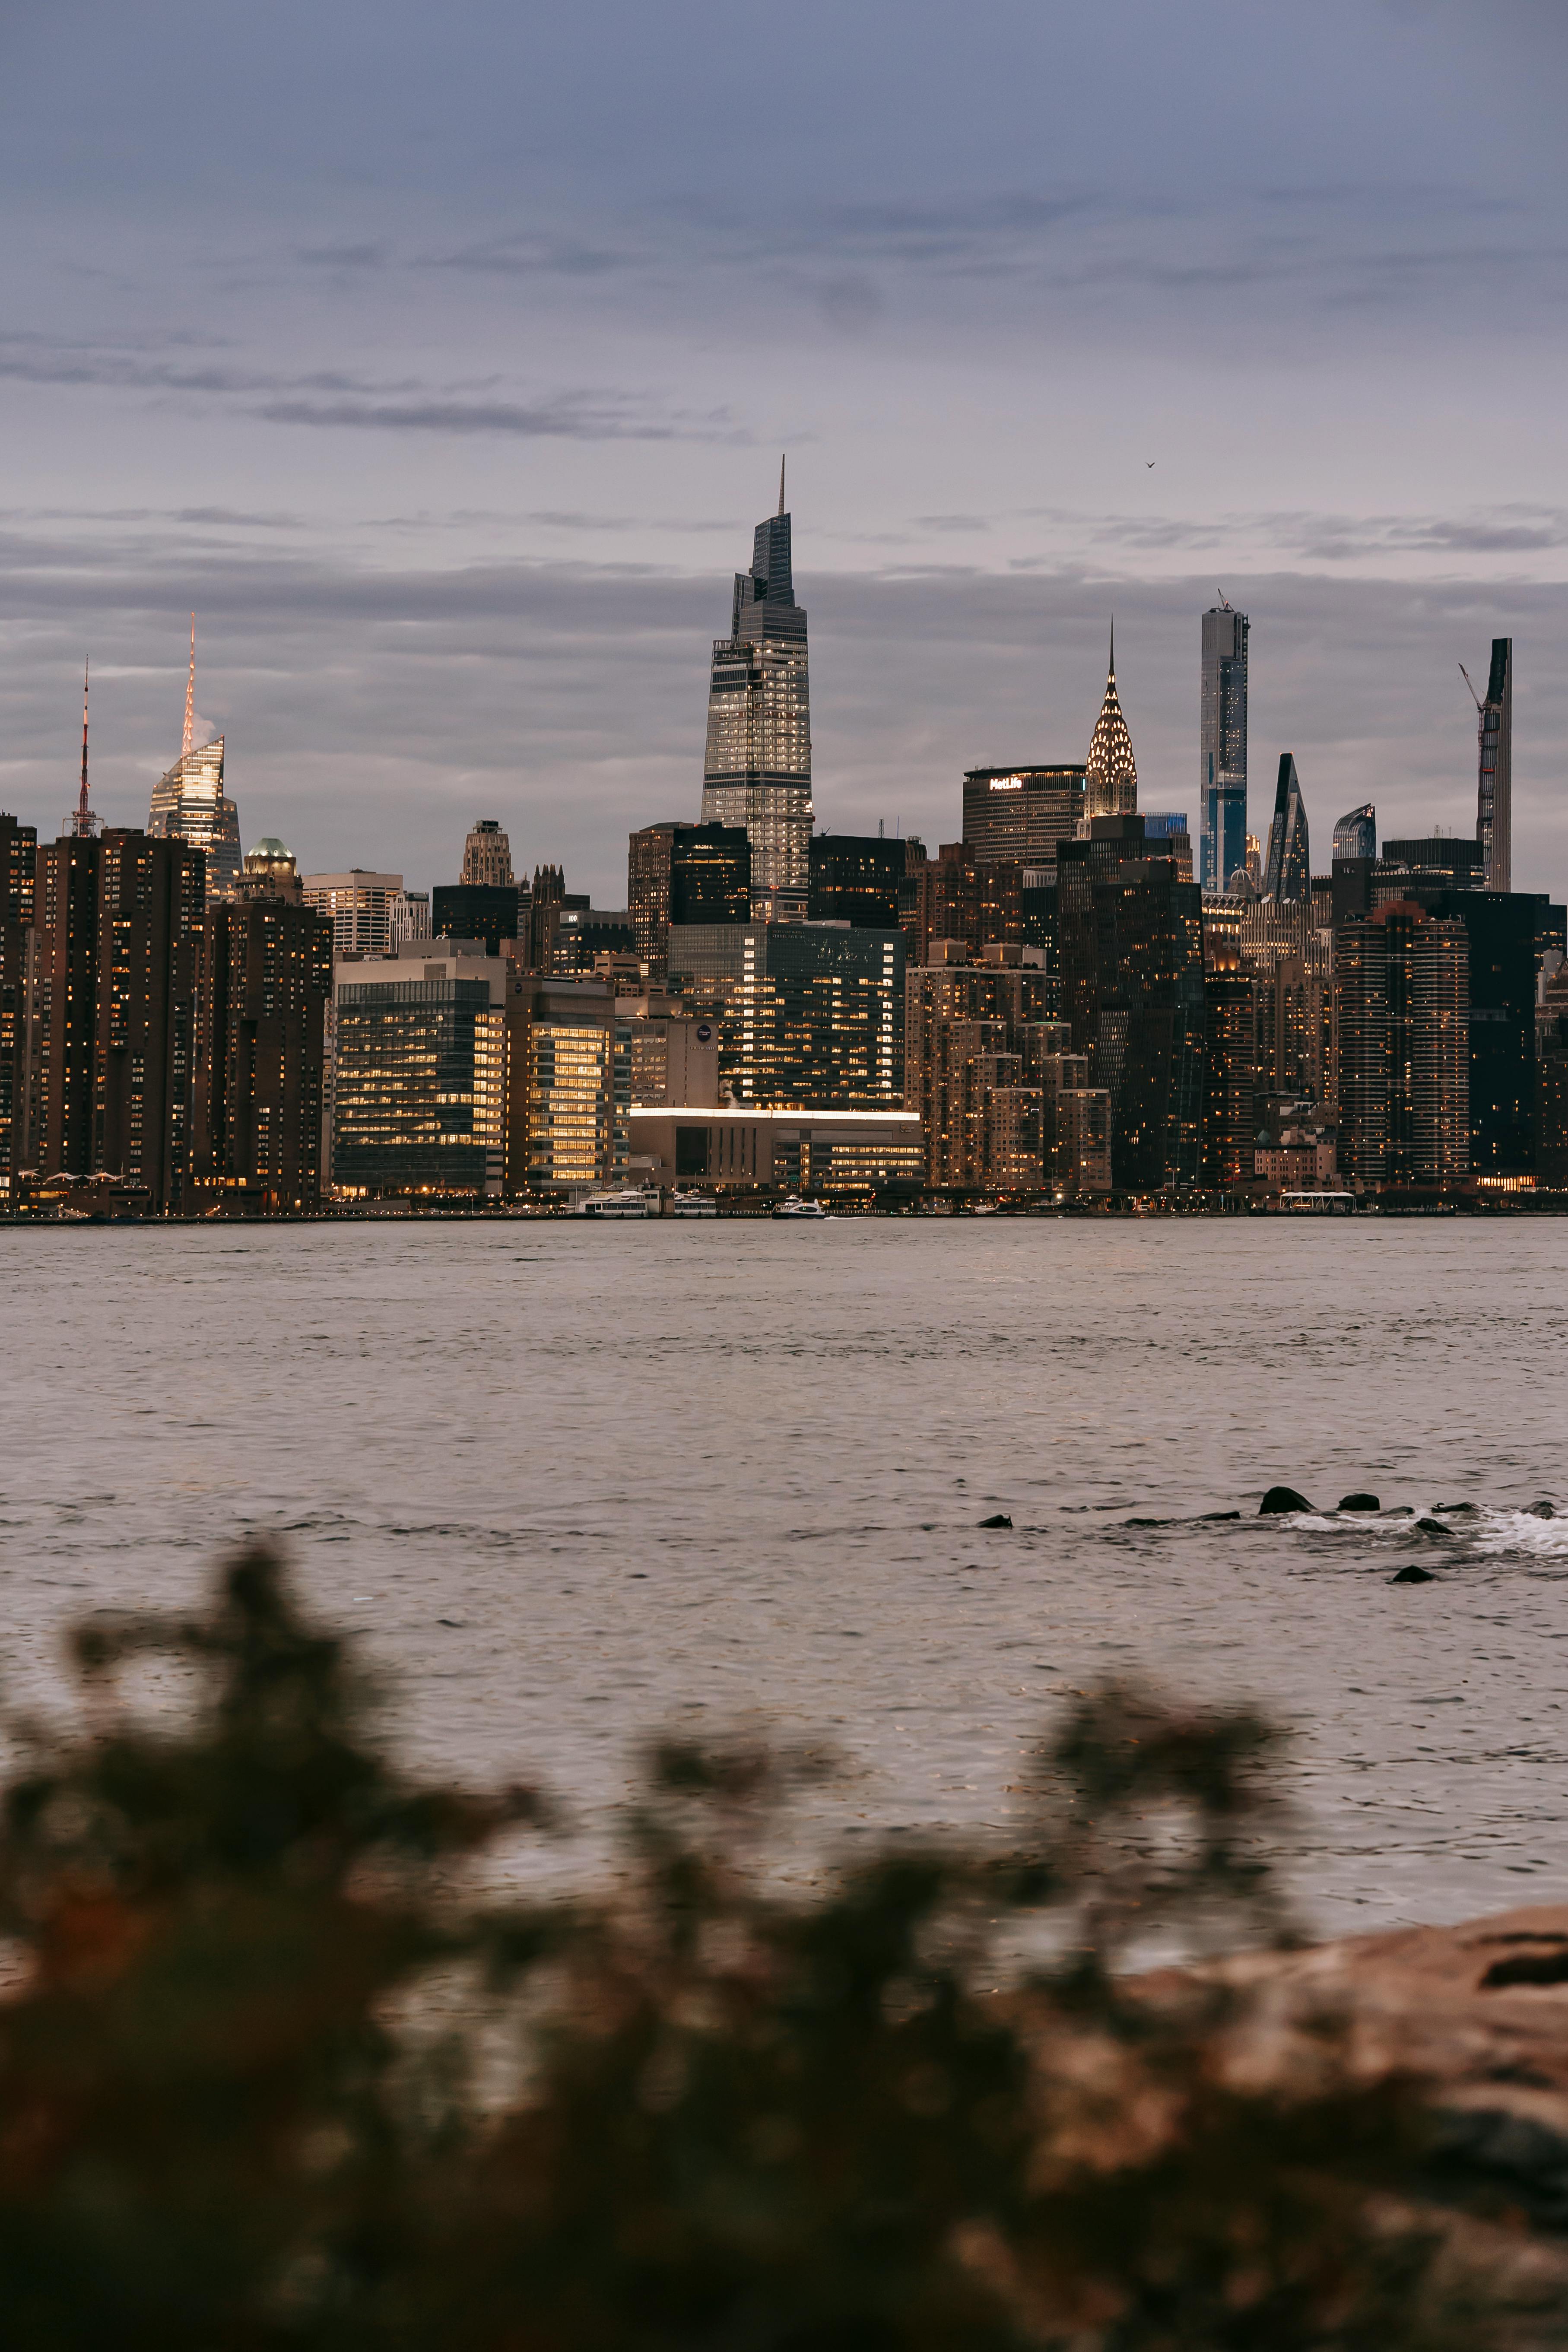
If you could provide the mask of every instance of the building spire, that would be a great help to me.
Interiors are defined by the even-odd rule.
[[[89,799],[89,751],[88,745],[89,660],[84,662],[84,688],[82,744],[79,796],[75,821],[75,832],[82,837],[89,836],[93,829],[93,820]]]
[[[782,518],[785,510],[784,498],[785,457],[781,454],[781,465],[778,515]]]
[[[1114,617],[1112,614],[1110,620],[1110,645],[1109,677],[1113,681],[1115,677]]]
[[[191,616],[190,657],[184,709],[182,758],[193,751],[195,709],[194,703],[195,656],[195,616],[194,612]]]

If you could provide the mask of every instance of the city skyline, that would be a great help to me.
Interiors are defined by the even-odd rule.
[[[1539,4],[1269,11],[1244,43],[1215,0],[1173,16],[1142,0],[1077,14],[998,1],[993,39],[917,1],[896,20],[875,0],[842,25],[806,8],[784,61],[760,24],[718,50],[683,0],[653,23],[617,4],[558,26],[472,0],[454,27],[346,0],[322,26],[285,0],[265,27],[151,0],[130,28],[95,0],[14,25],[0,102],[0,183],[13,197],[0,407],[25,464],[11,495],[0,595],[0,803],[51,824],[83,651],[100,677],[99,805],[126,820],[176,757],[188,611],[201,613],[207,733],[223,733],[241,819],[325,870],[383,862],[434,881],[477,808],[506,821],[522,863],[556,856],[600,898],[614,871],[594,858],[647,813],[688,814],[705,717],[701,651],[722,625],[729,574],[789,449],[802,598],[812,609],[815,792],[824,824],[935,832],[949,778],[971,767],[1084,756],[1110,612],[1143,800],[1196,820],[1190,618],[1223,592],[1257,626],[1250,721],[1260,777],[1289,745],[1329,809],[1375,799],[1392,831],[1474,821],[1463,659],[1479,685],[1493,635],[1517,646],[1516,866],[1560,895],[1568,880],[1567,467],[1554,411],[1565,200],[1555,158],[1568,34]],[[1047,146],[1032,135],[1044,91],[1116,88],[1112,121],[1060,109]],[[766,82],[777,102],[757,121],[740,95]],[[176,107],[179,139],[145,136]]]

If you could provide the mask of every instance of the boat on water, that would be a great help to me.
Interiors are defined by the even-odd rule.
[[[676,1191],[670,1197],[668,1214],[678,1217],[717,1217],[717,1204],[713,1196],[696,1191]]]
[[[660,1196],[658,1187],[611,1188],[588,1194],[579,1205],[578,1213],[589,1218],[610,1219],[658,1217],[660,1211]]]
[[[792,1196],[773,1207],[771,1213],[774,1220],[809,1219],[815,1221],[826,1221],[828,1213],[820,1201],[805,1200],[797,1196]]]

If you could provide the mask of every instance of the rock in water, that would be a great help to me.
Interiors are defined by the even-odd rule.
[[[1199,1515],[1199,1523],[1235,1521],[1239,1520],[1242,1515],[1239,1510],[1225,1510],[1206,1513]]]
[[[1011,1528],[1013,1523],[1009,1515],[998,1513],[982,1520],[979,1524],[982,1528]]]
[[[1456,1540],[1454,1531],[1442,1521],[1433,1517],[1423,1517],[1415,1520],[1415,1529],[1429,1537],[1447,1541]]]
[[[1389,1580],[1395,1585],[1420,1584],[1436,1580],[1431,1572],[1413,1563],[1401,1568]]]
[[[1259,1515],[1280,1515],[1311,1511],[1313,1507],[1308,1499],[1296,1490],[1285,1486],[1274,1486],[1266,1492],[1259,1506]]]
[[[1381,1509],[1380,1497],[1369,1492],[1356,1491],[1341,1497],[1338,1507],[1341,1512],[1365,1513],[1375,1513]]]
[[[1553,1506],[1550,1501],[1542,1500],[1529,1507],[1528,1515],[1542,1519],[1553,1519],[1557,1515]]]

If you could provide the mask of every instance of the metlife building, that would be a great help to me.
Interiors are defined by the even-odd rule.
[[[1013,863],[1054,873],[1058,842],[1075,838],[1085,809],[1086,764],[1071,763],[1047,766],[978,769],[965,772],[963,790],[963,836],[978,866]]]

